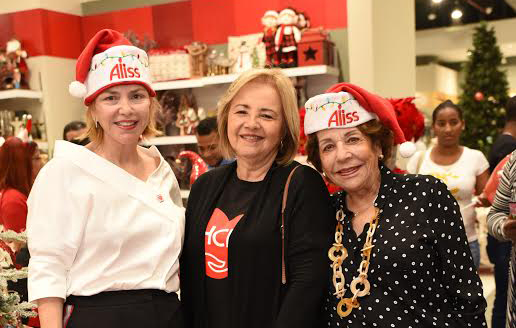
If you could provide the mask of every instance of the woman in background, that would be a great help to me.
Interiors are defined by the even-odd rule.
[[[475,265],[478,270],[480,262],[480,248],[477,234],[475,204],[473,200],[473,195],[478,195],[483,191],[489,177],[489,164],[485,156],[479,151],[460,145],[461,132],[466,128],[461,109],[448,99],[436,107],[432,114],[432,128],[437,140],[437,145],[427,150],[416,153],[408,162],[407,169],[409,173],[433,175],[445,183],[459,204],[469,244]]]
[[[16,232],[24,231],[26,227],[27,211],[27,198],[31,189],[34,180],[42,166],[42,163],[39,150],[36,143],[32,142],[26,143],[20,139],[15,137],[10,137],[0,148],[0,223],[4,226],[4,230],[12,230]]]

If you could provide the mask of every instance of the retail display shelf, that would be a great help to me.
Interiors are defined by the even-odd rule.
[[[4,99],[23,98],[38,99],[42,99],[42,93],[43,92],[34,90],[18,89],[13,89],[9,90],[6,90],[0,91],[0,99]]]
[[[190,190],[181,189],[180,191],[181,197],[181,198],[186,199],[189,197]]]
[[[197,88],[210,85],[229,83],[233,82],[238,76],[238,74],[230,74],[228,75],[221,75],[204,77],[196,79],[191,79],[170,81],[153,83],[152,85],[155,90],[169,90],[174,89]],[[308,66],[283,69],[283,70],[286,75],[290,77],[304,76],[321,75],[327,75],[338,76],[339,72],[338,68],[332,66],[322,65],[316,65],[312,66]]]
[[[196,137],[193,135],[189,135],[187,136],[167,136],[151,138],[142,142],[143,145],[151,146],[152,145],[158,146],[161,145],[167,145],[190,144],[196,144],[197,142]]]

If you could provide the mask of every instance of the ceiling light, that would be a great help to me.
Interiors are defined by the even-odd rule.
[[[485,13],[488,15],[489,15],[493,12],[493,8],[492,7],[488,7],[485,9]]]
[[[438,4],[442,2],[442,0],[432,0],[433,3]]]
[[[454,19],[459,19],[461,18],[463,14],[461,10],[457,8],[456,8],[452,11],[451,16]]]
[[[436,19],[436,17],[437,17],[435,13],[432,12],[428,14],[428,17],[427,15],[428,20],[432,21]]]

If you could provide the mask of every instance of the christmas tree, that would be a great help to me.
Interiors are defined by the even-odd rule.
[[[503,56],[497,44],[494,28],[490,28],[483,22],[476,27],[473,37],[473,49],[468,50],[469,60],[464,64],[463,71],[465,78],[461,86],[463,91],[459,98],[459,106],[463,109],[466,128],[462,135],[464,145],[481,151],[487,155],[494,141],[504,124],[505,111],[504,107],[508,99],[508,85],[506,73],[500,69]]]
[[[7,249],[0,246],[0,327],[18,327],[21,325],[20,321],[22,317],[34,317],[37,315],[33,310],[36,305],[26,302],[20,302],[20,297],[17,292],[9,291],[7,281],[11,281],[15,282],[19,279],[27,278],[28,272],[27,267],[19,269],[14,268],[14,264],[10,252],[5,250]],[[3,247],[10,247],[6,244],[11,242],[21,244],[25,244],[27,240],[26,233],[18,233],[11,231],[7,231],[5,232],[0,232],[0,239],[3,243]]]

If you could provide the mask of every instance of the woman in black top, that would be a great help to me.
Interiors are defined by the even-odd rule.
[[[400,145],[401,156],[410,156],[416,148],[406,141],[395,118],[394,110],[386,100],[351,84],[343,83],[333,86],[324,94],[309,99],[306,104],[305,131],[309,136],[307,147],[309,162],[344,190],[334,195],[332,201],[336,211],[335,240],[327,245],[328,255],[327,263],[330,267],[323,311],[325,319],[320,327],[486,327],[484,313],[486,304],[482,291],[482,285],[474,265],[457,203],[444,184],[431,176],[393,174],[383,163],[392,153],[393,142]]]
[[[300,164],[293,160],[297,150],[299,133],[299,120],[294,90],[289,78],[278,70],[264,69],[243,73],[230,87],[218,105],[218,124],[221,148],[227,157],[236,157],[236,162],[210,171],[201,176],[192,187],[187,207],[184,248],[181,260],[181,295],[188,327],[230,328],[269,327],[315,327],[322,303],[327,265],[325,258],[332,234],[332,219],[329,194],[319,173],[307,166],[301,166],[294,172],[288,191],[285,221],[284,257],[282,256],[281,203],[287,178],[292,170]],[[286,284],[282,283],[282,259],[286,264]]]

